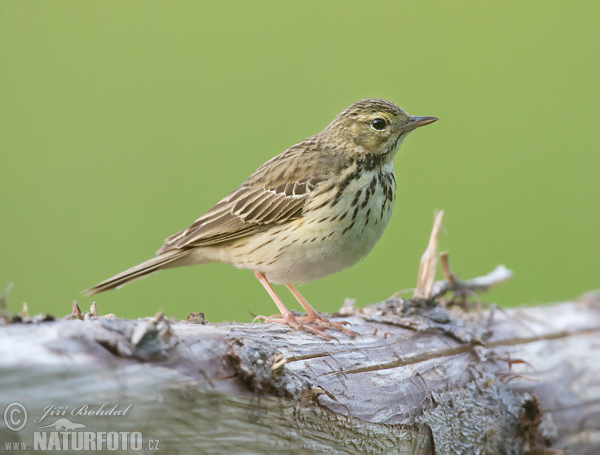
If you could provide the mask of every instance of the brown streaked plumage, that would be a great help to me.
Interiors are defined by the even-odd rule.
[[[310,281],[338,272],[362,259],[378,241],[390,218],[395,197],[395,178],[393,172],[393,160],[397,150],[408,133],[416,128],[437,121],[435,117],[413,117],[391,102],[379,99],[365,99],[352,105],[342,112],[321,132],[293,146],[264,164],[240,186],[190,226],[168,238],[155,257],[102,282],[85,292],[92,294],[118,287],[128,282],[162,269],[212,262],[225,262],[240,268],[251,268],[277,305],[282,314],[264,319],[268,322],[282,322],[294,328],[307,330],[329,339],[323,328],[335,328],[354,336],[354,332],[317,314],[291,283]],[[308,313],[306,317],[294,317],[275,293],[269,282],[285,284]]]

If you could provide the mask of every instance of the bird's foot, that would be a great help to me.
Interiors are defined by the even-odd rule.
[[[266,323],[283,323],[296,330],[305,330],[314,333],[327,339],[336,339],[319,329],[335,329],[343,332],[355,338],[358,334],[344,326],[348,324],[346,321],[340,322],[331,321],[315,312],[305,316],[295,316],[290,313],[287,318],[279,314],[275,314],[268,317],[261,315],[256,317],[254,321],[261,319]]]
[[[295,330],[303,330],[312,333],[321,337],[328,341],[334,340],[338,341],[336,338],[329,335],[319,328],[309,322],[313,321],[305,321],[302,319],[307,317],[296,317],[291,312],[285,315],[277,314],[269,316],[257,315],[253,321],[262,320],[266,323],[279,323],[284,324]],[[318,325],[327,328],[329,327],[322,324]]]
[[[310,313],[306,316],[297,317],[298,321],[309,323],[313,323],[320,327],[324,328],[335,329],[343,332],[349,335],[354,338],[359,334],[345,327],[349,323],[345,321],[341,322],[335,322],[328,319],[322,316],[315,312],[312,313]]]

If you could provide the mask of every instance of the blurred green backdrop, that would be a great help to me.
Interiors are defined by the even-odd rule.
[[[445,1],[372,3],[352,1],[259,2],[47,1],[0,1],[0,183],[1,235],[0,288],[14,282],[8,308],[16,312],[26,300],[32,312],[69,313],[72,299],[87,308],[93,299],[80,296],[80,291],[151,256],[167,236],[188,225],[241,182],[263,162],[324,127],[344,107],[364,97],[386,97],[416,115],[436,115],[441,121],[410,136],[395,161],[399,196],[388,231],[368,258],[354,268],[300,288],[315,306],[328,312],[339,308],[345,297],[356,297],[362,307],[415,284],[419,259],[426,245],[436,209],[446,210],[441,247],[450,251],[453,268],[464,278],[485,274],[501,262],[516,271],[515,278],[485,298],[506,305],[570,299],[600,286],[599,134],[600,4],[593,2],[523,1],[483,2]],[[252,319],[249,313],[272,314],[276,308],[252,274],[218,263],[165,272],[96,297],[101,312],[126,317],[150,316],[160,309],[179,318],[191,311],[204,311],[209,321]],[[285,301],[294,301],[283,287],[278,288]]]

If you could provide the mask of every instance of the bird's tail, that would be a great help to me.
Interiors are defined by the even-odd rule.
[[[172,266],[172,263],[180,259],[188,254],[191,250],[171,250],[146,261],[120,273],[82,292],[88,296],[108,290],[120,287],[129,282],[143,277],[169,266]]]

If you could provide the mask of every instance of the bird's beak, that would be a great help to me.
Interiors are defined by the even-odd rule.
[[[409,122],[404,125],[400,127],[400,131],[404,133],[411,131],[419,127],[427,125],[434,122],[439,119],[435,117],[420,117],[414,116],[410,118]]]

